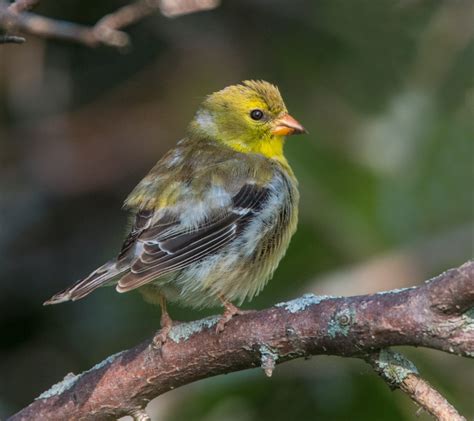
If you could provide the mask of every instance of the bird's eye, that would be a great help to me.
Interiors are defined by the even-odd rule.
[[[252,118],[254,120],[260,120],[262,119],[264,114],[262,110],[258,109],[255,109],[250,112],[251,119]]]

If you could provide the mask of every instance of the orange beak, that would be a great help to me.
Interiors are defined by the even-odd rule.
[[[289,114],[284,114],[283,116],[275,120],[274,125],[271,131],[272,135],[283,136],[290,135],[307,133],[306,129],[295,119]]]

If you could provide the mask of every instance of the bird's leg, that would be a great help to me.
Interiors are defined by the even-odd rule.
[[[240,315],[245,313],[245,312],[233,304],[224,297],[219,294],[219,299],[224,307],[224,312],[221,316],[217,324],[216,328],[216,332],[218,333],[223,331],[227,322],[231,320],[235,315]]]
[[[168,338],[168,335],[173,325],[173,322],[167,311],[166,300],[164,296],[160,294],[160,299],[161,315],[160,322],[161,328],[155,335],[153,339],[153,346],[157,349],[161,348]]]

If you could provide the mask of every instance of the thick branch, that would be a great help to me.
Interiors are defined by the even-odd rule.
[[[81,375],[70,375],[42,395],[29,406],[13,416],[11,420],[47,419],[52,420],[77,419],[113,419],[129,414],[138,414],[151,399],[167,391],[200,379],[253,367],[260,366],[270,375],[275,364],[308,355],[323,354],[366,358],[378,350],[397,345],[422,346],[440,350],[463,356],[474,357],[474,262],[469,262],[459,268],[450,270],[418,287],[369,295],[348,297],[321,297],[310,295],[260,311],[244,314],[231,320],[222,334],[215,333],[216,317],[175,326],[170,333],[170,338],[159,352],[151,347],[151,339],[129,350],[113,355]]]

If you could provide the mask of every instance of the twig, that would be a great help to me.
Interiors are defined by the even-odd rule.
[[[401,354],[388,349],[384,349],[377,353],[372,354],[367,357],[367,361],[371,364],[374,369],[389,385],[393,389],[398,388],[404,392],[415,402],[439,421],[466,421],[450,403],[436,390],[425,380],[421,378],[412,362],[407,359]]]
[[[151,399],[170,390],[203,378],[259,366],[271,375],[274,365],[303,356],[321,354],[358,357],[365,359],[378,350],[397,345],[422,346],[440,350],[461,356],[474,357],[474,262],[468,262],[459,268],[450,270],[417,287],[369,295],[346,297],[333,297],[309,295],[260,311],[247,313],[231,320],[222,334],[215,333],[216,317],[176,325],[170,332],[169,339],[159,352],[153,348],[151,339],[129,350],[113,355],[80,375],[71,374],[39,397],[29,406],[11,417],[11,421],[38,419],[58,420],[71,419],[107,420],[138,413],[144,415],[142,410]],[[438,405],[437,400],[426,400],[425,406]],[[411,380],[407,380],[406,389],[410,388]],[[437,413],[438,409],[432,408],[429,413]],[[418,400],[424,400],[415,393]]]
[[[19,31],[46,38],[53,38],[76,42],[91,47],[102,45],[119,48],[123,48],[130,45],[129,35],[119,29],[127,27],[160,10],[167,16],[173,16],[211,9],[218,6],[218,0],[183,0],[175,1],[172,5],[167,2],[155,0],[139,0],[116,10],[100,19],[95,25],[91,27],[65,21],[53,19],[25,11],[36,5],[39,0],[19,0],[9,5],[4,1],[0,1],[0,27],[8,32]]]
[[[9,10],[14,13],[20,13],[33,8],[39,1],[40,0],[16,0],[9,6]]]
[[[27,40],[24,38],[19,36],[7,35],[0,35],[0,44],[5,44],[9,43],[20,44],[25,42]]]

